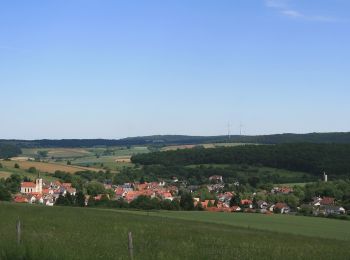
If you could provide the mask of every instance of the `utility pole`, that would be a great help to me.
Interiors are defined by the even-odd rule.
[[[231,124],[229,121],[227,125],[228,135],[228,140],[232,139],[231,138]]]

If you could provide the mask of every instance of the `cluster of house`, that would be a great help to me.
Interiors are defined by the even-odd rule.
[[[19,203],[32,203],[30,204],[36,203],[45,205],[49,206],[53,206],[55,202],[60,195],[64,195],[65,196],[68,192],[71,196],[76,194],[76,189],[72,187],[72,183],[63,183],[56,181],[48,183],[44,183],[42,178],[38,177],[34,182],[22,182],[21,184],[20,193],[15,196],[14,202]]]
[[[345,208],[341,206],[336,204],[335,198],[329,197],[315,197],[314,196],[313,201],[310,205],[302,205],[302,207],[309,207],[311,206],[312,211],[314,215],[338,215],[345,214],[346,212]]]
[[[255,201],[248,199],[241,199],[236,206],[232,206],[231,202],[235,195],[235,192],[219,192],[223,187],[223,181],[222,176],[215,175],[209,178],[211,184],[207,185],[208,190],[216,194],[216,199],[202,201],[197,197],[193,198],[195,206],[201,205],[204,210],[215,212],[258,212],[266,214],[274,212],[285,214],[290,213],[291,209],[287,204],[282,202],[274,203],[269,203],[263,200]],[[48,183],[44,183],[40,177],[33,182],[22,182],[20,193],[15,196],[14,201],[18,203],[37,203],[49,206],[53,206],[60,195],[65,196],[68,192],[71,196],[76,194],[76,189],[72,187],[72,183],[62,183],[58,181]],[[105,185],[105,188],[114,190],[115,194],[114,199],[123,199],[129,203],[140,196],[147,196],[151,198],[158,198],[162,200],[169,200],[180,199],[178,195],[179,188],[175,184],[174,180],[172,185],[167,185],[163,180],[159,182],[141,183],[126,183],[122,185]],[[300,208],[308,208],[315,215],[345,214],[346,210],[342,207],[337,205],[335,199],[330,197],[315,197],[311,203],[307,205],[301,205]],[[275,187],[268,193],[273,194],[288,194],[293,193],[293,188],[289,187]],[[197,187],[188,185],[187,190],[193,192]],[[93,198],[98,201],[104,196],[100,194]],[[86,202],[88,202],[89,196],[86,196]],[[253,198],[256,194],[252,194]]]
[[[215,212],[243,212],[241,211],[250,212],[256,212],[257,210],[261,213],[265,213],[266,214],[277,211],[283,214],[289,213],[290,209],[288,205],[284,203],[280,203],[270,204],[265,201],[260,200],[256,202],[255,206],[253,201],[249,199],[242,199],[237,203],[240,205],[230,206],[232,198],[236,195],[232,192],[226,192],[217,195],[217,200],[207,200],[201,202],[199,198],[194,198],[196,207],[200,202],[203,209],[208,211]]]
[[[164,200],[173,200],[178,194],[178,188],[175,186],[167,186],[165,182],[161,181],[162,182],[140,183],[126,183],[123,185],[116,186],[114,189],[116,197],[116,199],[123,199],[129,203],[134,200],[141,195],[146,196],[153,198],[157,197],[158,198]]]

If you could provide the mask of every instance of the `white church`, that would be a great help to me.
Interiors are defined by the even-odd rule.
[[[21,193],[24,194],[28,194],[35,193],[42,194],[43,186],[43,181],[40,177],[35,180],[35,184],[34,182],[22,182],[21,185]]]

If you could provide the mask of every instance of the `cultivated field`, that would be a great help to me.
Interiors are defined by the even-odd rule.
[[[13,168],[16,163],[19,165],[20,169],[28,170],[31,167],[35,167],[38,171],[46,173],[53,173],[58,170],[74,174],[75,173],[79,171],[87,170],[94,171],[98,171],[99,169],[83,167],[78,166],[66,165],[59,164],[53,163],[40,162],[30,161],[18,161],[12,160],[10,161],[1,161],[1,163],[4,167],[9,168]]]
[[[266,216],[260,215],[228,214],[222,213],[212,214],[209,218],[205,212],[167,212],[155,213],[61,207],[43,207],[31,205],[0,204],[0,259],[129,259],[127,245],[127,234],[130,230],[133,234],[135,259],[349,259],[350,253],[347,247],[349,240],[349,222],[341,221],[309,218],[315,222],[311,231],[303,231],[303,228],[312,223],[302,217]],[[16,247],[15,223],[18,215],[23,222],[22,246]],[[268,231],[268,225],[273,226],[274,232]],[[292,233],[298,233],[303,235],[296,235]]]
[[[203,147],[209,149],[209,148],[226,147],[238,146],[243,145],[248,145],[244,143],[209,143],[207,144],[189,145],[174,145],[168,146],[161,148],[161,151],[168,151],[182,149],[191,149],[197,147]]]
[[[134,146],[130,147],[103,147],[81,148],[40,148],[22,149],[24,154],[20,155],[26,158],[33,158],[37,156],[39,151],[47,151],[47,157],[41,159],[53,165],[59,165],[67,167],[67,163],[69,160],[73,168],[67,169],[71,173],[82,170],[110,169],[112,171],[117,171],[124,167],[128,167],[132,166],[130,159],[132,155],[142,153],[147,153],[151,151],[145,146]],[[61,168],[56,170],[63,170]],[[48,168],[52,171],[51,167]]]
[[[87,156],[91,154],[87,149],[79,148],[47,148],[49,149],[41,148],[33,148],[27,149],[29,148],[22,148],[23,156],[31,157],[35,157],[37,155],[38,151],[47,151],[48,153],[48,157],[61,158],[71,158],[82,157]]]

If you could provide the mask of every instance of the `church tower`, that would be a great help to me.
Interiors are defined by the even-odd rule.
[[[41,194],[42,193],[43,181],[41,177],[40,178],[40,173],[38,173],[38,178],[36,180],[36,190],[35,188],[36,192],[37,192]]]

